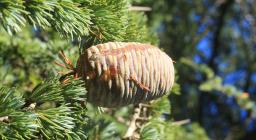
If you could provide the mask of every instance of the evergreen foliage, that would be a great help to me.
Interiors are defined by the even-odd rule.
[[[40,28],[46,30],[50,30],[52,29],[59,32],[62,36],[69,37],[72,39],[84,37],[88,40],[97,40],[97,43],[107,41],[123,41],[132,40],[136,38],[129,34],[134,34],[135,30],[140,28],[145,33],[140,35],[144,37],[149,36],[145,34],[146,29],[143,24],[136,24],[137,23],[142,23],[143,19],[138,18],[134,19],[135,17],[130,15],[128,10],[129,6],[130,6],[126,0],[111,0],[113,1],[105,0],[64,0],[60,1],[44,0],[35,0],[27,1],[23,0],[7,1],[8,0],[0,2],[1,7],[0,11],[1,15],[1,24],[4,29],[11,35],[22,30],[24,26],[28,25],[32,25],[35,29]],[[138,17],[140,15],[134,15]]]
[[[53,78],[45,81],[35,87],[31,93],[29,93],[25,96],[14,89],[8,89],[5,87],[1,87],[1,128],[0,132],[1,136],[1,139],[30,139],[34,138],[43,139],[50,139],[54,138],[59,139],[63,138],[68,139],[68,138],[77,139],[86,138],[86,136],[82,130],[76,128],[76,124],[80,118],[85,116],[85,114],[76,112],[81,109],[81,106],[74,102],[74,100],[85,101],[85,90],[83,86],[83,81],[79,80],[71,80],[65,84],[60,83],[57,78]]]
[[[133,105],[126,107],[115,109],[98,108],[86,102],[86,91],[82,80],[69,77],[68,82],[63,83],[59,82],[59,76],[56,71],[65,70],[54,65],[54,61],[58,60],[58,52],[63,49],[65,52],[74,63],[81,51],[95,44],[110,41],[143,42],[154,44],[158,44],[158,40],[152,29],[147,27],[148,23],[147,18],[143,12],[133,11],[129,11],[130,3],[126,0],[61,0],[57,1],[47,0],[1,0],[0,5],[0,79],[1,83],[0,94],[0,139],[81,139],[122,139],[127,129],[133,113]],[[170,94],[148,105],[146,112],[145,122],[142,122],[140,127],[136,131],[140,138],[145,140],[154,139],[195,139],[199,137],[203,139],[207,139],[204,131],[197,125],[185,125],[186,127],[173,123],[170,112],[171,110],[169,99]],[[173,92],[179,93],[179,85],[175,84]]]

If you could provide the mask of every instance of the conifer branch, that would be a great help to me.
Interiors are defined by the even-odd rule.
[[[139,22],[144,22],[144,16],[141,21],[135,21],[133,15],[128,11],[131,10],[147,11],[151,9],[147,7],[129,7],[129,3],[125,0],[108,0],[104,1],[98,0],[87,1],[71,0],[54,1],[48,0],[17,0],[11,1],[5,0],[0,2],[0,19],[1,27],[5,29],[8,33],[12,35],[23,30],[25,26],[32,25],[36,29],[42,29],[47,31],[52,29],[59,32],[61,36],[68,37],[72,39],[80,39],[83,37],[88,42],[98,43],[108,41],[135,41],[139,40],[143,42],[151,42],[153,39],[142,40],[152,35],[145,28],[145,24],[136,24]],[[135,33],[135,36],[131,35]],[[86,44],[90,46],[91,44]]]
[[[70,79],[70,81],[64,84],[57,81],[57,78],[53,78],[40,84],[27,96],[17,96],[17,94],[23,95],[12,89],[0,88],[0,139],[11,139],[15,138],[22,139],[29,139],[38,137],[45,138],[68,138],[79,139],[86,136],[80,134],[81,130],[77,128],[76,123],[85,116],[82,114],[79,115],[75,113],[78,108],[81,109],[76,101],[85,101],[85,90],[83,86],[83,82],[80,80]],[[54,102],[54,105],[49,103]]]
[[[77,37],[88,36],[90,35],[95,36],[99,39],[105,38],[120,39],[120,35],[118,29],[124,28],[126,26],[124,20],[128,19],[124,13],[127,8],[127,4],[124,0],[118,1],[116,0],[112,1],[108,0],[103,2],[99,0],[90,1],[78,1],[66,0],[58,1],[44,0],[40,1],[34,0],[19,0],[9,1],[5,0],[0,2],[0,22],[3,28],[10,34],[21,31],[23,27],[29,24],[34,26],[34,28],[38,28],[47,29],[52,28],[60,33],[64,36],[72,38]],[[116,35],[113,31],[117,31]]]

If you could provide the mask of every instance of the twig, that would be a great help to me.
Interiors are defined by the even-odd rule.
[[[139,117],[140,119],[141,106],[140,105],[136,107],[135,106],[134,113],[134,114],[131,121],[127,131],[124,137],[124,139],[128,139],[132,137],[137,128],[136,125],[136,121]]]
[[[143,103],[139,104],[143,107],[150,108],[152,108],[152,106],[148,104]],[[149,103],[151,103],[150,101]]]
[[[117,119],[117,121],[124,124],[129,125],[129,121],[128,123],[123,117],[119,116],[115,118]]]
[[[128,9],[131,11],[150,11],[153,9],[151,7],[147,7],[137,6],[132,6]]]
[[[9,118],[8,116],[2,116],[4,117],[0,117],[0,122],[7,122]]]
[[[174,125],[178,125],[178,126],[190,123],[192,121],[190,119],[186,119],[184,120],[173,122],[171,123]]]
[[[28,107],[28,108],[26,109],[31,110],[35,109],[36,105],[36,103],[31,103]]]
[[[148,118],[141,117],[137,118],[137,120],[144,121],[149,121],[149,118]]]

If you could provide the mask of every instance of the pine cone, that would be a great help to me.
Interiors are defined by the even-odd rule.
[[[149,101],[163,96],[172,86],[174,82],[174,72],[173,61],[169,56],[158,48],[147,44],[115,42],[108,42],[110,43],[101,44],[91,47],[85,50],[85,53],[80,56],[77,62],[77,74],[85,80],[88,91],[88,101],[96,105],[106,107],[117,107],[132,104],[136,104]]]

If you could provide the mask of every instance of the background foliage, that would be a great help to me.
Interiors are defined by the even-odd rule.
[[[96,44],[110,41],[143,42],[158,45],[175,60],[176,76],[176,83],[171,93],[164,97],[150,104],[147,110],[146,121],[141,124],[136,132],[139,137],[146,140],[153,139],[183,140],[206,139],[228,140],[239,139],[255,139],[256,108],[255,103],[256,82],[255,43],[255,0],[240,0],[157,0],[63,0],[59,1],[45,0],[15,0],[11,1],[3,0],[0,3],[0,124],[0,139],[122,139],[127,129],[133,113],[134,106],[115,109],[98,108],[86,102],[86,92],[82,81],[70,78],[69,82],[63,85],[58,82],[58,71],[63,69],[55,65],[54,61],[59,60],[58,53],[62,49],[68,56],[75,63],[82,50]],[[129,11],[130,5],[137,6],[149,6],[152,11]]]

